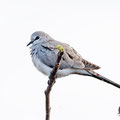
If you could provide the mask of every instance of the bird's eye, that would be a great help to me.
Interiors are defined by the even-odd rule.
[[[35,39],[36,40],[40,38],[38,35]]]

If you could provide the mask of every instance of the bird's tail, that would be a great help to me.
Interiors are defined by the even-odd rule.
[[[107,78],[97,73],[92,70],[87,70],[88,73],[92,75],[90,76],[93,77],[105,82],[110,84],[118,88],[120,88],[120,84],[117,83],[112,81],[113,80],[110,80]]]

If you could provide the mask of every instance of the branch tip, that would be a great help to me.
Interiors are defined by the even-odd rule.
[[[56,47],[61,53],[62,51],[63,53],[64,49],[62,45],[57,45]]]

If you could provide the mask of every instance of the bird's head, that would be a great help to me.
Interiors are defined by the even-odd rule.
[[[31,44],[37,44],[48,41],[49,39],[53,39],[46,33],[41,31],[37,31],[32,34],[30,39],[32,40],[26,45],[29,46]]]

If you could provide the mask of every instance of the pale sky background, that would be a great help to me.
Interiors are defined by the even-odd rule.
[[[33,65],[29,53],[29,48],[25,45],[30,41],[30,37],[33,32],[38,30],[46,32],[54,38],[62,42],[68,43],[73,47],[86,59],[102,67],[98,72],[103,75],[120,84],[120,14],[120,0],[1,0],[0,3],[0,72],[0,120],[45,120],[45,103],[44,90],[46,89],[48,77],[40,73]],[[52,90],[51,95],[51,120],[120,120],[120,116],[118,116],[118,108],[120,105],[120,89],[114,87],[110,85],[93,78],[89,77],[74,75],[72,75],[64,78],[58,79]]]

